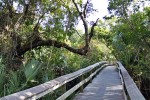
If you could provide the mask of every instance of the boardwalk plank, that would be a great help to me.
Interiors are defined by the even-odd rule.
[[[123,90],[123,84],[122,86],[121,80],[119,76],[119,74],[116,67],[114,66],[109,66],[105,68],[96,76],[97,77],[93,79],[92,83],[89,84],[83,91],[83,92],[78,94],[74,99],[75,100],[126,100],[124,99]]]

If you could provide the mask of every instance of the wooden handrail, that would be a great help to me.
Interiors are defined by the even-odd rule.
[[[4,97],[0,98],[0,100],[34,100],[39,98],[47,94],[52,92],[60,87],[67,85],[65,84],[67,83],[74,79],[78,77],[80,77],[85,74],[91,71],[96,68],[97,70],[91,74],[88,78],[81,80],[81,82],[80,82],[75,86],[69,90],[70,93],[68,94],[67,92],[62,95],[62,96],[57,99],[59,100],[63,100],[63,99],[68,97],[72,91],[73,94],[73,91],[77,90],[79,88],[85,83],[89,81],[96,73],[102,69],[103,68],[98,66],[102,66],[102,65],[107,63],[106,61],[102,61],[87,67],[79,70],[75,72],[65,75],[59,77],[55,79],[50,81],[34,87],[18,92]]]
[[[129,74],[122,64],[119,62],[117,62],[117,64],[121,73],[124,83],[126,91],[127,91],[127,94],[125,95],[128,95],[130,100],[146,100],[142,94],[141,93],[139,89],[138,88]]]

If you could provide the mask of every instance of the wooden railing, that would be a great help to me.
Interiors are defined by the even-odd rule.
[[[97,63],[87,67],[79,70],[75,72],[62,76],[50,81],[40,85],[30,88],[29,89],[18,92],[4,97],[2,98],[0,98],[0,100],[34,100],[46,95],[47,94],[51,93],[52,92],[60,87],[63,87],[64,91],[64,95],[63,93],[59,98],[58,96],[57,100],[63,100],[67,98],[69,96],[75,91],[80,88],[80,91],[83,91],[83,85],[92,79],[92,77],[96,75],[101,69],[105,67],[107,62],[106,61],[102,61],[102,62]],[[80,78],[80,82],[67,91],[66,90],[66,84],[71,81],[75,79],[76,78]],[[91,73],[87,76],[89,77],[84,77],[87,73]]]
[[[119,72],[121,75],[121,79],[123,80],[125,91],[126,91],[127,99],[132,100],[146,100],[143,95],[142,95],[140,91],[136,85],[131,77],[128,73],[127,71],[120,62],[117,62],[118,68],[119,68]]]

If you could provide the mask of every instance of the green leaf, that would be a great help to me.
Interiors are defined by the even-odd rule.
[[[25,67],[24,71],[27,81],[30,81],[34,79],[38,72],[38,71],[40,68],[42,64],[43,63],[41,63],[38,61],[34,59],[33,59],[25,65]]]

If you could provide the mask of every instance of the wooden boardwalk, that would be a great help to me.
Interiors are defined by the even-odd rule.
[[[107,66],[109,67],[105,67],[93,80],[92,83],[91,83],[84,89],[82,93],[77,94],[77,96],[73,99],[76,100],[125,100],[123,89],[123,86],[120,78],[119,75],[117,68],[114,66]]]
[[[55,92],[58,88],[62,88],[64,90],[63,94],[56,99],[57,100],[64,100],[67,98],[70,100],[68,97],[71,95],[78,89],[83,92],[76,95],[75,96],[74,100],[127,100],[126,97],[127,97],[131,100],[146,100],[142,94],[127,71],[121,63],[122,62],[117,62],[115,63],[118,68],[118,69],[114,66],[109,66],[109,63],[106,61],[101,61],[87,67],[74,72],[69,74],[65,75],[59,77],[44,83],[28,89],[11,94],[0,98],[0,100],[33,100],[38,99],[46,95],[47,94]],[[72,88],[66,91],[66,87],[67,83],[77,78],[80,78],[79,83],[74,86],[70,87]],[[84,84],[90,81],[94,75],[96,75],[97,73],[97,75],[87,87],[83,90],[83,84]],[[101,71],[98,75],[97,72],[101,70]],[[122,84],[122,83],[124,83],[124,89]],[[126,93],[124,93],[124,90],[126,90]],[[83,76],[87,75],[86,76],[86,77]],[[123,82],[121,81],[122,79],[123,81]],[[90,76],[89,74],[90,72]]]

